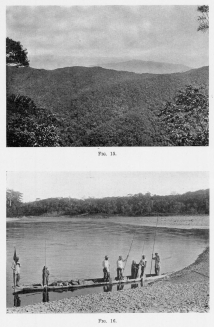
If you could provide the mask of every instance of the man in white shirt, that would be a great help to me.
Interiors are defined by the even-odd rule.
[[[122,279],[123,277],[123,271],[124,267],[123,263],[126,261],[127,261],[128,257],[128,254],[126,258],[126,259],[123,260],[121,255],[120,257],[119,255],[119,259],[117,261],[117,276],[118,280]]]
[[[140,277],[141,279],[144,275],[145,270],[147,262],[145,256],[146,255],[142,255],[142,258],[139,263],[139,266],[141,266],[141,273]]]
[[[108,260],[108,256],[106,255],[102,265],[103,265],[104,279],[105,282],[109,281],[110,277],[110,264]]]

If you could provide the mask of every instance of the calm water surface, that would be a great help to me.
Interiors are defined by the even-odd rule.
[[[155,232],[155,227],[143,227],[139,218],[127,218],[118,220],[110,218],[103,219],[97,218],[40,218],[33,218],[25,218],[21,220],[7,222],[7,306],[10,307],[14,306],[14,297],[12,294],[12,272],[11,265],[15,245],[21,264],[21,279],[20,284],[35,283],[42,283],[42,269],[45,263],[48,267],[50,272],[50,281],[80,278],[91,278],[102,277],[102,261],[107,253],[109,256],[111,267],[111,277],[116,276],[116,261],[121,254],[125,258],[128,253],[133,237],[134,239],[129,258],[125,270],[125,274],[130,274],[131,260],[139,261],[143,251],[147,258],[147,269],[146,273],[149,273],[151,264],[151,256]],[[194,262],[198,255],[205,249],[209,242],[209,230],[157,228],[155,251],[159,253],[161,258],[161,269],[162,273],[178,270]],[[49,300],[51,301],[82,294],[99,292],[103,291],[103,286],[98,288],[78,290],[73,292],[69,291],[63,292],[49,292]],[[40,302],[44,299],[42,293],[19,295],[17,302],[21,305],[25,305]],[[117,286],[114,286],[112,291],[117,290]]]

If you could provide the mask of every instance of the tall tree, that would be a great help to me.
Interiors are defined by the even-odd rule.
[[[14,204],[21,204],[22,202],[22,195],[23,197],[22,193],[21,193],[17,191],[15,191],[11,189],[7,189],[6,194],[7,204],[8,206],[12,206]]]
[[[29,66],[29,61],[27,57],[27,50],[25,49],[23,49],[23,47],[19,41],[17,42],[7,37],[6,40],[6,63],[7,65],[24,66]]]
[[[53,114],[48,110],[44,110],[40,108],[37,108],[33,101],[28,97],[19,95],[15,96],[13,94],[7,97],[7,147],[44,147],[59,146],[59,142],[60,138],[59,136],[58,121],[54,114]]]
[[[209,118],[209,103],[208,96],[203,88],[199,88],[189,85],[185,89],[178,92],[174,99],[174,102],[167,102],[161,110],[159,115],[161,120],[162,127],[165,131],[166,135],[165,140],[166,145],[179,146],[204,146],[208,145],[209,141],[209,128],[208,124]]]
[[[202,6],[198,6],[197,10],[200,12],[200,16],[198,16],[199,25],[198,30],[199,31],[206,32],[209,28],[209,6],[204,5]]]
[[[11,189],[7,189],[6,194],[6,200],[7,216],[10,217],[16,216],[20,215],[20,210],[19,210],[22,205],[22,193],[15,191]]]

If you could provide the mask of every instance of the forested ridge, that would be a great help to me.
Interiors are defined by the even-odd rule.
[[[109,215],[132,216],[150,216],[159,215],[163,216],[170,215],[186,215],[209,214],[209,189],[192,192],[188,192],[184,194],[175,194],[162,196],[158,195],[151,195],[151,193],[130,195],[121,197],[107,197],[98,199],[94,198],[83,199],[65,198],[52,198],[25,203],[21,202],[21,193],[10,190],[7,193],[7,217],[26,216],[60,216],[65,215],[69,216],[88,215],[100,215],[104,217]]]
[[[14,145],[10,140],[10,131],[8,131],[8,146],[143,146],[174,145],[169,142],[168,131],[161,120],[159,114],[165,102],[172,101],[178,91],[189,85],[196,87],[203,87],[204,94],[208,94],[208,66],[181,73],[160,75],[156,74],[137,74],[129,72],[117,71],[95,67],[90,68],[82,67],[68,67],[50,71],[42,69],[7,67],[7,95],[9,100],[18,94],[28,98],[34,103],[36,107],[45,109],[49,116],[54,115],[55,122],[52,126],[56,135],[53,136],[54,141],[40,145],[34,144]],[[29,129],[22,116],[18,124],[13,123],[15,118],[8,113],[7,119],[11,127],[19,124],[23,134]],[[197,144],[184,144],[178,145],[199,145]],[[20,122],[23,118],[25,123]]]

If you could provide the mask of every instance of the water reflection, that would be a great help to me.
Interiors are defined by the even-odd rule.
[[[130,257],[139,262],[143,251],[148,261],[148,266],[145,273],[149,272],[155,229],[154,227],[134,226],[132,218],[110,221],[106,219],[93,220],[76,218],[46,218],[42,217],[23,220],[7,223],[7,307],[13,306],[15,301],[11,292],[11,287],[14,283],[11,268],[11,263],[13,256],[14,245],[16,245],[18,254],[22,261],[22,279],[25,284],[39,283],[41,279],[41,269],[46,262],[51,273],[50,283],[56,279],[63,280],[79,279],[101,277],[101,263],[105,254],[109,255],[112,269],[116,269],[116,262],[119,254],[126,255],[128,252],[135,232],[135,237],[131,251]],[[208,244],[209,240],[209,231],[185,230],[158,228],[156,237],[155,250],[160,253],[162,260],[162,272],[168,272],[178,270],[192,263]],[[73,296],[102,291],[103,287],[91,289],[89,288],[79,290],[74,292],[56,292],[50,294],[50,298],[56,300],[60,298]],[[21,305],[25,305],[40,302],[43,294],[35,295],[21,295]],[[113,287],[113,291],[127,288],[123,284],[119,284],[117,287]],[[127,275],[131,265],[131,259],[129,259],[125,275]],[[107,292],[111,291],[108,286],[103,290]]]
[[[137,288],[138,286],[138,284],[136,283],[132,284],[131,285],[131,289]]]
[[[21,306],[21,300],[19,296],[17,295],[19,294],[15,294],[14,297],[14,307],[18,307]]]
[[[43,291],[42,303],[43,302],[49,302],[49,293],[47,289]]]
[[[123,290],[124,286],[124,284],[118,284],[117,287],[117,291]]]
[[[103,287],[103,291],[106,292],[111,292],[112,290],[112,284],[107,284],[109,285],[104,285]]]

